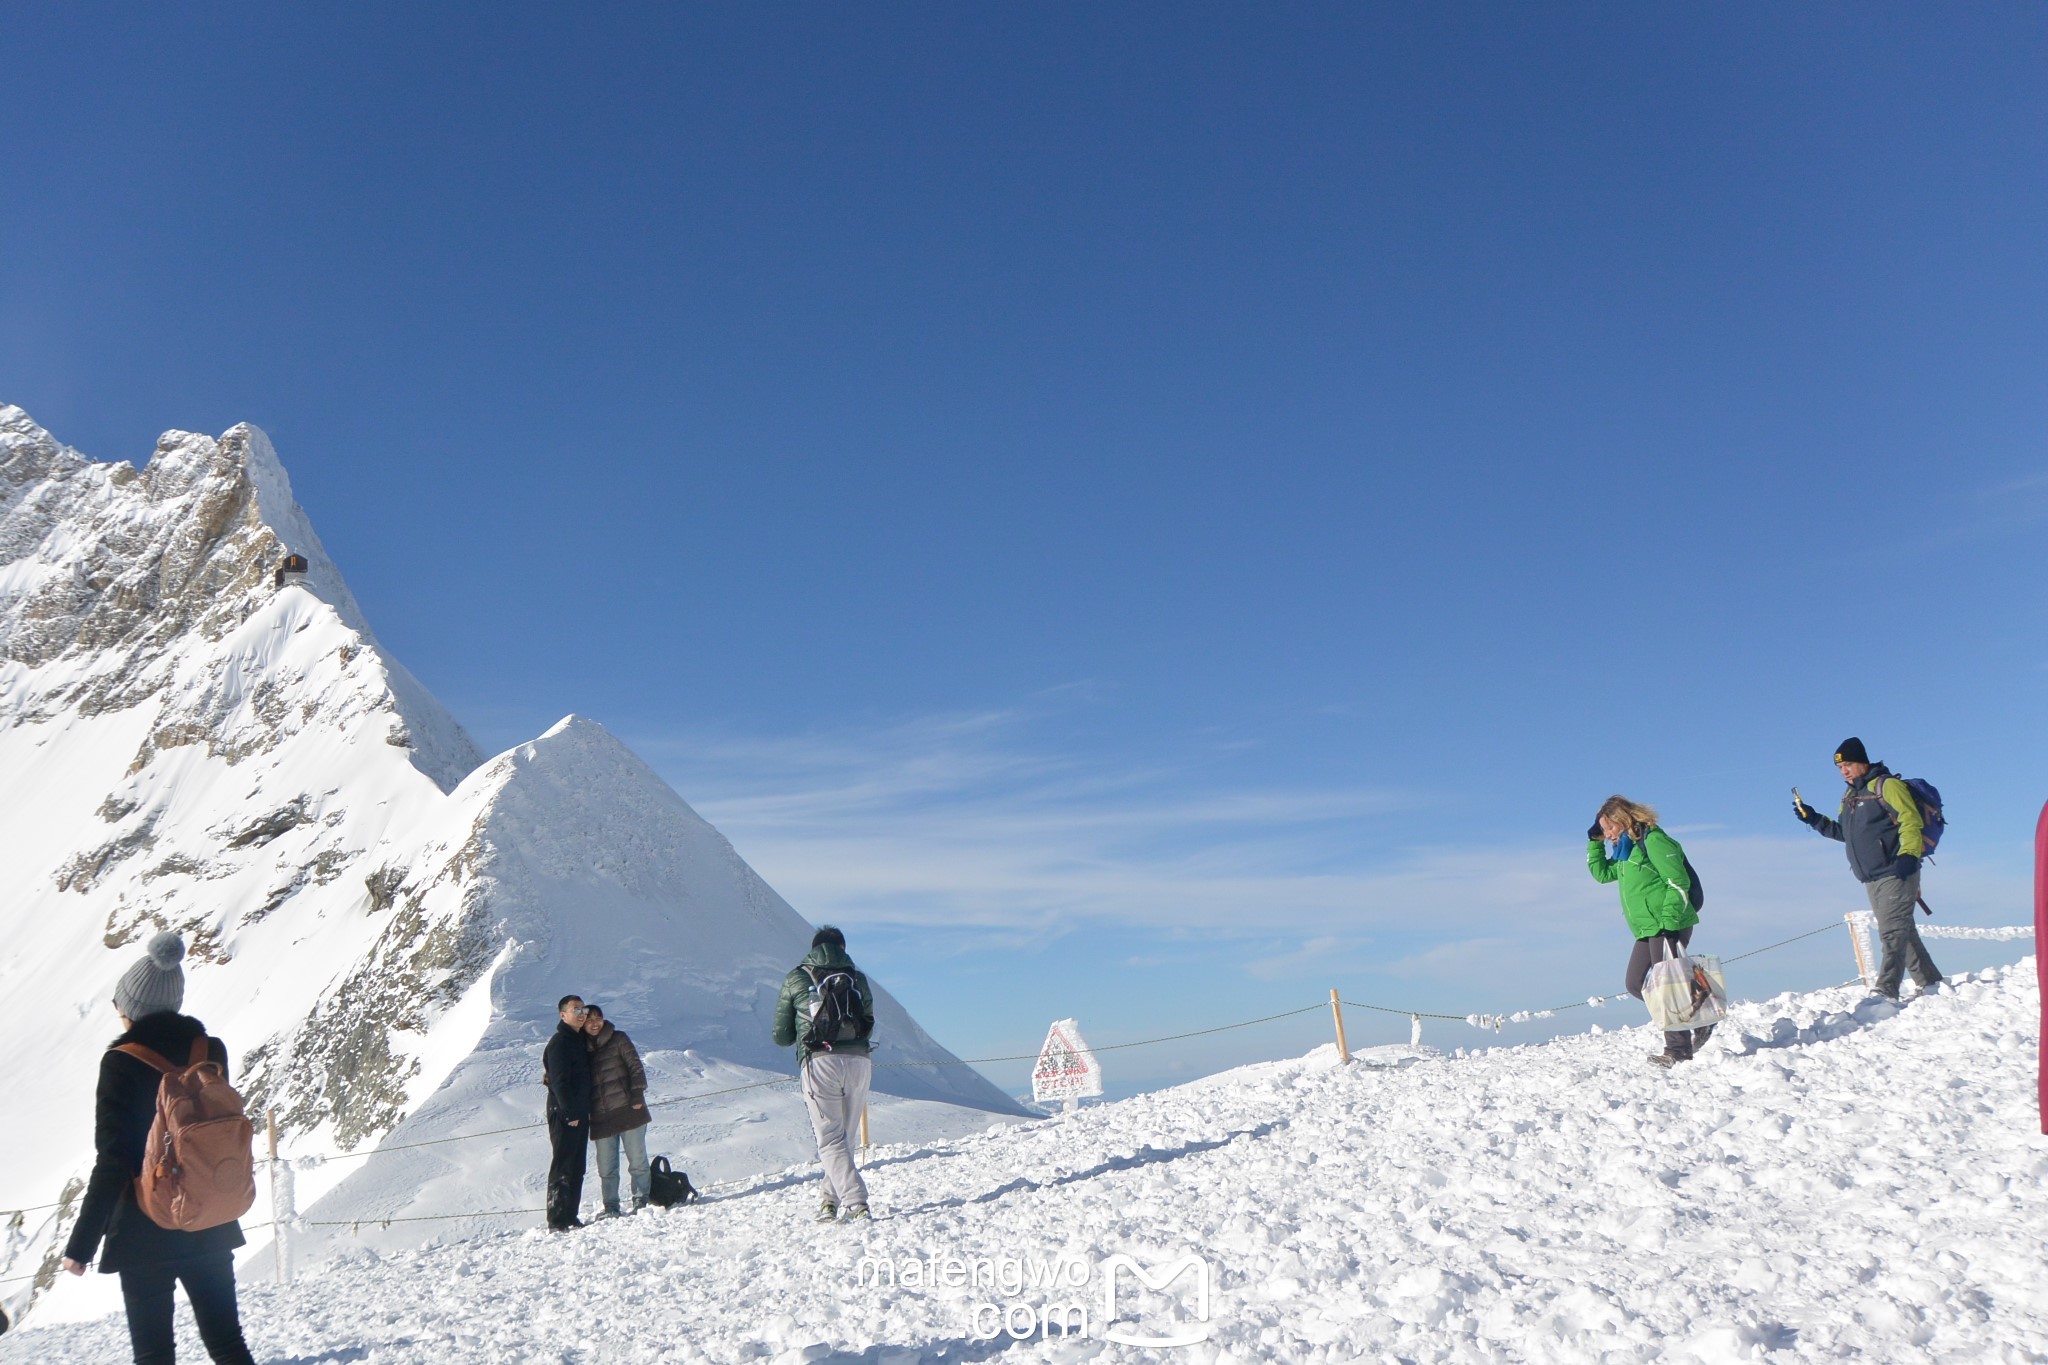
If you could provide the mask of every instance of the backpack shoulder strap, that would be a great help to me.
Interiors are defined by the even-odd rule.
[[[159,1054],[143,1045],[135,1043],[119,1044],[110,1050],[123,1053],[143,1062],[159,1072],[166,1074],[177,1069]]]
[[[195,1066],[210,1061],[210,1045],[212,1041],[208,1035],[201,1033],[192,1044],[189,1057],[188,1065]]]

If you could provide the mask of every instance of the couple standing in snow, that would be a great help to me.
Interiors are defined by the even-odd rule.
[[[1823,816],[1795,798],[1795,815],[1819,834],[1845,843],[1852,871],[1864,886],[1879,925],[1884,954],[1874,989],[1877,996],[1896,1002],[1903,975],[1909,969],[1924,993],[1942,979],[1919,934],[1914,918],[1924,844],[1922,810],[1906,783],[1880,763],[1871,763],[1861,739],[1851,736],[1834,753],[1834,761],[1847,786],[1838,820]],[[1654,809],[1616,794],[1604,802],[1588,832],[1587,866],[1597,882],[1617,883],[1625,919],[1636,941],[1625,973],[1625,990],[1640,1000],[1651,965],[1666,953],[1682,953],[1698,923],[1692,873],[1681,846],[1659,826]],[[1714,1031],[1709,1027],[1665,1033],[1665,1051],[1650,1058],[1665,1067],[1693,1058]]]
[[[596,1146],[604,1216],[617,1216],[627,1211],[621,1202],[619,1167],[622,1148],[629,1171],[632,1212],[647,1204],[652,1179],[644,1140],[651,1117],[646,1104],[646,1073],[631,1039],[605,1019],[603,1008],[570,994],[558,1002],[558,1028],[546,1047],[543,1060],[548,1093],[547,1116],[552,1151],[547,1190],[547,1222],[552,1231],[582,1226],[579,1214],[588,1148]]]

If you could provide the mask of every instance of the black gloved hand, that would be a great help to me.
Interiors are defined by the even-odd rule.
[[[1896,858],[1892,867],[1892,875],[1902,880],[1910,878],[1918,873],[1921,861],[1918,856],[1902,853]]]
[[[1604,842],[1604,834],[1597,818],[1589,827],[1587,834],[1588,840]]]
[[[1809,826],[1813,826],[1817,817],[1815,812],[1801,802],[1795,800],[1794,805],[1795,816],[1800,822]]]

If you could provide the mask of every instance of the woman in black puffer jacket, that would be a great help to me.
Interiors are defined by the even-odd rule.
[[[182,940],[167,931],[152,938],[145,958],[120,978],[112,1000],[126,1030],[101,1058],[95,1113],[96,1158],[78,1218],[66,1247],[63,1269],[81,1275],[97,1253],[101,1273],[119,1273],[136,1365],[173,1365],[173,1287],[182,1281],[210,1358],[221,1365],[255,1365],[240,1328],[232,1252],[246,1242],[237,1220],[196,1232],[167,1229],[154,1222],[136,1202],[135,1183],[142,1171],[146,1141],[156,1110],[160,1072],[136,1057],[111,1049],[134,1042],[179,1065],[186,1061],[196,1040],[206,1038],[208,1055],[226,1071],[228,1058],[222,1042],[207,1037],[203,1024],[178,1012],[183,1001]]]

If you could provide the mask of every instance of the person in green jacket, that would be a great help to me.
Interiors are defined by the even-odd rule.
[[[1691,881],[1682,847],[1659,827],[1656,810],[1616,794],[1603,803],[1588,833],[1587,861],[1590,873],[1598,883],[1618,883],[1623,915],[1635,942],[1625,974],[1626,991],[1640,1000],[1650,967],[1671,947],[1683,952],[1699,919],[1691,903]],[[1692,1058],[1713,1032],[1711,1027],[1665,1033],[1665,1051],[1651,1056],[1651,1062],[1667,1067]]]

